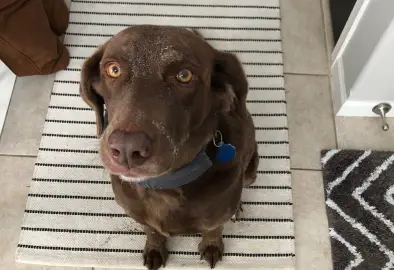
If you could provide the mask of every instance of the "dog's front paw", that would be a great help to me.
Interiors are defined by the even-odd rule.
[[[153,248],[146,246],[143,253],[144,265],[150,270],[156,270],[160,268],[162,265],[164,268],[168,257],[168,251],[165,246],[159,247],[161,248]]]
[[[212,269],[216,266],[217,262],[222,260],[222,259],[224,248],[223,242],[222,241],[219,245],[209,244],[205,245],[202,241],[199,246],[200,257],[201,261],[203,258],[207,261],[211,268]]]

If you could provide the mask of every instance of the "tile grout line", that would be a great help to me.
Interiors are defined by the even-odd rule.
[[[323,3],[324,0],[320,0],[320,6],[322,17],[322,21],[324,33],[324,42],[325,52],[327,60],[327,66],[329,71],[332,69],[330,69],[331,65],[331,59],[328,46],[327,31],[326,32],[327,27],[328,27],[326,23],[327,23],[325,14],[326,14]],[[330,75],[330,72],[328,72],[329,73]],[[329,12],[328,10],[327,12]]]
[[[332,100],[332,93],[331,72],[331,53],[329,52],[327,35],[328,35],[327,31],[327,27],[333,27],[328,25],[327,24],[326,15],[325,17],[326,12],[330,12],[329,10],[325,10],[325,8],[323,8],[327,5],[323,5],[323,0],[320,1],[320,6],[322,15],[322,19],[324,32],[324,40],[327,62],[329,73],[328,71],[328,76],[329,82],[328,80],[329,88],[330,104],[332,112],[332,116],[331,117],[334,125],[335,143],[336,148],[338,148],[339,147],[338,142],[338,134],[336,126],[336,117]],[[331,14],[328,15],[331,17]]]
[[[284,75],[293,75],[308,76],[323,76],[327,77],[331,75],[327,74],[313,74],[305,73],[289,72],[284,72]]]
[[[300,168],[290,168],[290,170],[304,171],[317,172],[322,172],[322,169],[314,169]]]
[[[20,157],[24,158],[22,157],[31,158],[37,158],[37,155],[31,155],[15,154],[8,154],[0,153],[0,157]]]

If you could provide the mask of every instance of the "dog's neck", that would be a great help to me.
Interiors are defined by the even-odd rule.
[[[144,179],[124,179],[121,176],[120,178],[127,181],[133,181],[137,185],[145,188],[160,189],[173,189],[178,188],[192,182],[196,180],[206,172],[211,167],[213,163],[204,151],[202,151],[196,156],[192,162],[177,170],[173,172],[160,176]]]

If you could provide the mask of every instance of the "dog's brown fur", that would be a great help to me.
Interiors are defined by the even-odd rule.
[[[144,262],[149,269],[158,269],[167,259],[166,238],[173,235],[192,233],[202,233],[202,241],[199,246],[199,251],[212,267],[221,259],[224,248],[221,234],[224,225],[236,212],[240,205],[242,188],[255,180],[258,163],[258,156],[253,121],[246,108],[246,97],[248,90],[247,80],[241,65],[237,58],[229,53],[219,52],[206,43],[197,33],[181,28],[145,25],[132,27],[124,30],[107,42],[92,55],[83,65],[81,84],[81,96],[96,112],[97,128],[100,139],[100,154],[105,167],[109,170],[116,199],[128,215],[145,226],[147,240],[144,252]],[[108,137],[115,129],[130,132],[143,129],[153,140],[153,154],[141,167],[133,169],[147,176],[155,176],[173,171],[192,161],[200,150],[205,148],[214,165],[197,180],[179,188],[169,190],[145,189],[132,182],[122,181],[120,177],[112,173],[107,149]],[[236,147],[237,152],[232,162],[220,163],[215,160],[217,149],[212,142],[216,129],[223,133],[223,141]],[[122,69],[122,75],[116,79],[108,77],[103,70],[108,61],[116,61]],[[176,73],[185,68],[190,69],[194,75],[193,81],[186,85],[178,83],[175,78]],[[104,126],[104,103],[108,112],[108,124]]]

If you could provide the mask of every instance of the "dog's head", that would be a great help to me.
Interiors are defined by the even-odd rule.
[[[219,115],[229,113],[233,110],[245,110],[245,102],[247,91],[247,81],[241,65],[234,55],[215,50],[196,32],[176,27],[144,25],[127,28],[115,36],[98,49],[83,65],[80,91],[83,99],[96,113],[97,132],[100,137],[100,154],[104,165],[111,174],[118,175],[127,180],[147,178],[164,174],[191,162],[213,137]],[[105,109],[107,113],[107,119],[103,119]]]

